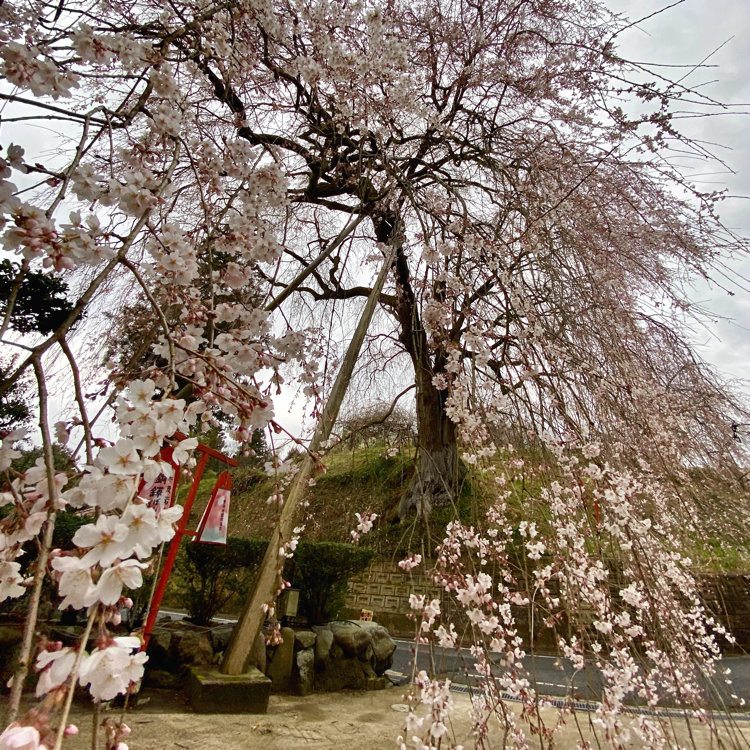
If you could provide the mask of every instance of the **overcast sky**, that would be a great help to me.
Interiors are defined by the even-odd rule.
[[[746,106],[737,108],[737,114],[728,114],[683,124],[683,129],[693,136],[717,144],[713,150],[723,158],[735,173],[722,170],[717,173],[696,177],[694,182],[702,187],[725,188],[734,196],[750,196],[750,113],[750,91],[748,65],[750,58],[750,2],[746,0],[684,0],[677,5],[625,32],[619,39],[620,54],[631,59],[662,64],[695,64],[710,56],[706,63],[717,67],[694,71],[686,80],[686,84],[707,84],[700,90],[723,102]],[[694,299],[705,303],[718,316],[710,331],[696,331],[695,344],[702,356],[730,376],[750,379],[750,280],[750,260],[738,260],[731,264],[737,283],[728,285],[734,297],[715,287],[702,286],[696,287]],[[750,236],[750,201],[742,197],[726,198],[719,210],[725,224],[744,236]],[[653,0],[609,0],[608,4],[613,10],[625,13],[633,19],[642,18],[670,4]],[[704,167],[696,166],[695,172],[704,172]],[[718,318],[724,315],[732,320]]]

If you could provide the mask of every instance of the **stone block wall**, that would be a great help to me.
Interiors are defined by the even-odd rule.
[[[372,611],[374,620],[386,626],[392,634],[413,636],[415,627],[414,622],[408,618],[411,608],[409,604],[409,594],[424,595],[430,599],[438,599],[444,602],[444,592],[422,573],[416,571],[406,572],[400,569],[396,563],[376,561],[365,572],[350,580],[343,616],[356,618],[363,609]]]
[[[365,572],[350,580],[343,617],[357,619],[361,610],[372,610],[374,620],[386,626],[393,635],[411,638],[415,632],[415,622],[407,616],[411,612],[409,597],[410,593],[440,599],[443,611],[450,611],[455,605],[446,594],[421,572],[423,567],[411,572],[403,572],[396,563],[376,561]],[[709,612],[736,637],[737,644],[733,647],[726,643],[720,643],[726,653],[750,651],[750,575],[699,575],[698,580],[703,601]],[[536,622],[534,637],[537,648],[555,650],[554,633]],[[518,631],[525,643],[530,641],[528,609],[514,607]],[[578,612],[577,621],[585,624],[587,614]]]

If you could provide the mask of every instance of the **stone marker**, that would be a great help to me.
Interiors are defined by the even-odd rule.
[[[297,651],[296,659],[298,676],[298,684],[297,686],[299,694],[304,696],[312,693],[314,689],[315,667],[315,660],[313,647]]]
[[[293,629],[289,628],[281,628],[282,642],[274,650],[268,661],[266,674],[271,678],[272,683],[272,687],[275,692],[282,692],[290,688],[292,672],[294,652],[295,633]]]

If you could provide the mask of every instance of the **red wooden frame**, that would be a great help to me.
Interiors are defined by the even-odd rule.
[[[178,553],[183,536],[190,535],[195,535],[195,531],[186,530],[186,526],[198,491],[199,485],[209,457],[212,457],[234,468],[239,464],[233,459],[203,444],[199,444],[196,449],[202,454],[194,473],[190,488],[183,507],[183,512],[172,540],[154,593],[143,633],[144,648],[148,645],[172,569]],[[176,477],[172,489],[172,502],[173,502],[178,482]],[[182,440],[185,436],[176,432],[175,438]]]

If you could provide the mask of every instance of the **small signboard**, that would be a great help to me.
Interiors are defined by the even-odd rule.
[[[360,621],[373,621],[373,610],[363,609],[360,612]]]
[[[210,544],[226,544],[227,536],[231,489],[231,479],[228,472],[224,471],[219,475],[211,497],[202,517],[194,538],[194,542]]]
[[[161,511],[172,506],[174,499],[174,489],[177,472],[177,467],[172,463],[173,470],[171,476],[168,476],[162,472],[153,481],[149,482],[142,480],[138,491],[138,495],[147,501],[147,505],[155,511],[157,517],[160,515]],[[172,446],[166,446],[161,449],[160,458],[162,462],[171,463],[172,453]]]

